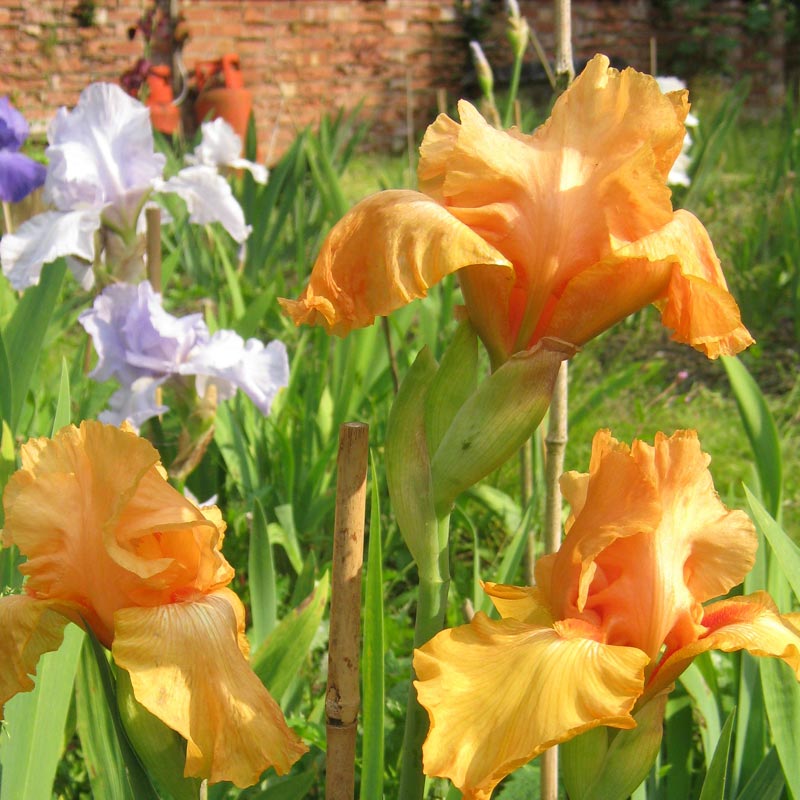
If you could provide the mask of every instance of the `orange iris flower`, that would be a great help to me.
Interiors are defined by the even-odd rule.
[[[682,146],[689,107],[686,90],[662,95],[654,78],[632,70],[611,70],[606,56],[597,55],[555,104],[550,119],[531,135],[492,128],[468,101],[459,102],[460,125],[443,114],[428,129],[422,143],[418,174],[420,191],[383,191],[360,202],[333,228],[321,250],[308,285],[299,301],[280,300],[296,323],[320,324],[340,336],[426,294],[429,287],[457,270],[468,315],[496,365],[549,335],[579,346],[624,317],[650,303],[656,303],[675,340],[692,345],[710,357],[739,352],[752,342],[727,286],[711,242],[703,225],[689,212],[672,209],[666,177]]]
[[[187,740],[185,774],[215,781],[228,780],[242,787],[254,784],[269,766],[284,774],[307,749],[286,724],[282,712],[248,664],[243,604],[228,587],[235,572],[220,552],[225,526],[217,507],[199,509],[167,482],[156,449],[132,432],[96,422],[83,422],[80,427],[66,426],[52,439],[33,439],[21,448],[22,467],[10,479],[4,492],[5,523],[3,545],[15,544],[28,559],[20,568],[26,577],[23,594],[0,598],[0,709],[16,693],[30,690],[39,656],[58,647],[69,620],[89,627],[113,655],[117,666],[129,672],[136,699],[146,708]]]
[[[783,658],[800,677],[800,614],[781,615],[768,595],[762,592],[701,605],[740,583],[753,565],[758,542],[752,523],[744,512],[727,510],[718,498],[695,432],[682,430],[669,438],[659,433],[653,446],[637,441],[629,448],[601,430],[594,438],[589,474],[565,473],[560,484],[572,508],[560,551],[544,557],[536,564],[536,587],[485,585],[502,619],[495,621],[479,612],[470,624],[443,631],[414,653],[418,701],[430,712],[431,728],[423,750],[425,773],[450,778],[470,800],[485,800],[506,775],[550,747],[600,725],[626,729],[636,727],[631,713],[668,689],[695,656],[707,650],[739,651]]]

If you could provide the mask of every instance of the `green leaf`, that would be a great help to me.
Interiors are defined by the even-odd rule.
[[[262,504],[256,499],[254,504],[253,521],[250,537],[248,563],[248,572],[250,588],[252,627],[250,638],[253,649],[257,649],[274,628],[277,620],[277,607],[275,569],[265,513]]]
[[[122,800],[137,800],[129,781],[113,718],[105,695],[102,677],[96,663],[91,643],[87,638],[83,644],[75,685],[75,699],[78,734],[94,798],[118,798]]]
[[[71,404],[70,395],[69,372],[68,366],[65,358],[62,358],[61,373],[56,411],[54,417],[51,436],[55,436],[56,432],[71,422]]]
[[[425,404],[425,424],[429,452],[435,452],[456,414],[475,389],[477,385],[478,352],[477,335],[467,320],[460,325],[444,353],[438,370],[430,385]]]
[[[157,790],[158,796],[164,800],[197,800],[200,795],[201,778],[184,776],[187,742],[183,737],[144,707],[135,697],[129,673],[119,668],[116,672],[116,704],[126,734]]]
[[[790,794],[795,798],[800,797],[800,731],[797,724],[800,717],[800,686],[794,673],[788,665],[779,659],[765,658],[760,663],[761,684],[767,715],[775,746]]]
[[[278,702],[307,658],[312,641],[321,622],[329,592],[329,575],[325,573],[305,607],[291,611],[278,625],[255,653],[252,659],[252,668]]]
[[[282,546],[295,572],[299,574],[303,567],[303,560],[294,517],[294,507],[290,504],[283,504],[275,507],[274,512],[279,524],[273,527],[270,523],[269,530],[270,541],[274,544]]]
[[[730,713],[722,729],[716,749],[710,763],[701,791],[699,800],[724,800],[732,734],[736,711],[735,707]]]
[[[11,372],[6,349],[2,333],[0,333],[0,420],[10,423],[13,406],[13,385]]]
[[[116,735],[121,755],[124,762],[128,781],[136,800],[160,800],[154,787],[129,739],[119,712],[115,680],[105,651],[90,628],[87,628],[87,635],[105,701]]]
[[[292,775],[274,780],[274,785],[271,780],[269,787],[258,795],[259,800],[302,800],[307,797],[312,787],[320,778],[316,771],[312,769],[298,775]]]
[[[22,409],[39,357],[47,330],[54,311],[66,269],[64,258],[59,260],[43,269],[39,284],[26,290],[3,333],[13,389],[12,404],[9,422],[12,431],[16,431]]]
[[[789,583],[796,598],[800,601],[800,550],[783,530],[781,526],[773,519],[764,507],[748,489],[744,486],[746,496],[752,516],[758,530],[768,541],[778,566]]]
[[[645,779],[658,753],[663,733],[663,722],[667,696],[665,692],[649,701],[633,715],[637,723],[635,728],[628,730],[617,730],[601,726],[588,731],[560,745],[563,779],[570,800],[625,800]]]
[[[0,789],[0,800],[32,800],[50,798],[57,767],[64,749],[64,731],[71,699],[74,681],[84,637],[83,631],[75,625],[67,625],[62,644],[57,651],[44,654],[38,663],[35,689],[30,692],[17,694],[5,705],[5,717],[8,727],[0,753],[2,764],[2,785]]]
[[[456,497],[506,462],[532,434],[547,410],[561,362],[574,351],[572,347],[554,340],[546,339],[529,350],[517,353],[480,384],[477,389],[461,407],[431,460],[431,474],[434,488],[436,513],[441,516],[449,512]]]
[[[692,699],[696,709],[702,718],[699,727],[707,764],[709,764],[716,750],[721,732],[721,720],[718,699],[704,678],[697,664],[693,662],[678,678]]]
[[[403,380],[390,412],[387,425],[385,462],[387,479],[393,512],[400,530],[421,574],[430,574],[438,571],[440,549],[437,520],[434,508],[429,456],[426,440],[424,416],[427,393],[436,373],[437,366],[428,348],[423,348]]]
[[[782,491],[782,461],[780,443],[776,426],[763,394],[755,381],[736,356],[722,356],[721,360],[727,372],[744,428],[754,453],[761,491],[765,507],[774,518],[778,519],[780,514]]]
[[[374,461],[371,453],[371,467],[372,479],[367,568],[364,613],[364,639],[362,659],[363,681],[363,704],[362,767],[360,787],[360,799],[367,800],[384,796],[384,721],[385,699],[384,670],[384,617],[380,497]]]
[[[768,752],[742,791],[737,797],[737,800],[780,800],[786,783],[782,772],[777,752],[773,746]]]

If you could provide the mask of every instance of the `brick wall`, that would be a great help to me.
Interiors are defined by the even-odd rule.
[[[191,34],[182,54],[188,67],[231,51],[240,55],[246,87],[252,90],[261,154],[274,159],[290,143],[296,129],[315,122],[325,113],[362,104],[362,115],[374,123],[370,143],[377,147],[396,149],[405,146],[409,120],[418,135],[432,119],[437,109],[437,90],[446,90],[450,101],[469,90],[464,78],[470,70],[462,6],[470,5],[454,0],[180,0]],[[0,94],[8,94],[31,121],[35,131],[42,132],[58,105],[74,105],[81,89],[91,81],[113,81],[142,54],[141,40],[128,40],[127,31],[148,4],[141,0],[97,0],[93,27],[81,28],[70,14],[77,0],[0,0]],[[649,68],[654,22],[650,0],[573,0],[574,57],[584,60],[601,51],[643,70]],[[500,0],[485,0],[481,40],[500,77],[508,56],[504,41],[505,19]],[[553,13],[551,0],[522,0],[521,7],[549,55],[553,53]],[[781,42],[771,43],[773,73],[782,68]],[[537,72],[536,56],[530,50],[528,74]],[[658,37],[669,41],[661,19]],[[728,5],[741,5],[744,0],[725,0]],[[776,85],[775,75],[769,75],[769,85]]]

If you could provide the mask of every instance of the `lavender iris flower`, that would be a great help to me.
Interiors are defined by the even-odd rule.
[[[158,400],[156,389],[172,377],[195,376],[197,392],[203,397],[210,383],[216,386],[219,401],[229,399],[240,389],[248,395],[263,414],[268,414],[277,391],[288,384],[289,370],[285,346],[277,340],[265,345],[257,339],[244,340],[233,331],[222,330],[211,335],[200,313],[177,318],[163,309],[160,296],[146,281],[137,285],[115,284],[108,287],[96,298],[93,307],[80,314],[79,322],[92,337],[99,361],[89,376],[101,382],[114,377],[122,387],[111,397],[109,409],[99,416],[102,421],[119,424],[126,419],[138,427],[146,420],[167,410]]]
[[[11,203],[20,201],[33,191],[44,184],[46,173],[45,166],[18,152],[29,135],[29,126],[22,114],[13,107],[7,97],[0,97],[0,200]]]
[[[12,235],[5,236],[0,244],[0,259],[3,271],[15,288],[21,290],[38,282],[42,266],[62,256],[72,257],[68,263],[82,285],[88,289],[94,281],[92,267],[96,254],[96,232],[101,230],[114,235],[134,248],[141,225],[141,210],[153,192],[176,192],[186,201],[192,222],[220,221],[237,242],[242,243],[250,233],[241,208],[231,193],[230,186],[213,166],[195,166],[168,181],[162,179],[166,158],[155,151],[149,109],[114,85],[98,83],[84,89],[74,110],[61,108],[48,126],[48,164],[44,199],[56,209],[29,219]]]

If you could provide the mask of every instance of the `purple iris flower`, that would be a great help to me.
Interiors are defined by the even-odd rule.
[[[233,331],[221,330],[211,335],[200,313],[177,318],[163,309],[161,297],[147,281],[135,285],[119,283],[109,286],[95,299],[93,307],[80,314],[79,322],[91,336],[99,361],[89,376],[99,381],[115,378],[121,387],[111,398],[109,408],[100,415],[101,421],[119,424],[126,419],[137,427],[146,420],[167,410],[160,402],[156,389],[171,378],[194,376],[197,391],[202,397],[210,384],[215,384],[219,401],[230,399],[240,389],[247,394],[262,413],[267,415],[276,393],[288,384],[289,368],[285,346],[277,340],[265,345],[257,339],[244,340]]]
[[[29,135],[29,126],[22,114],[11,105],[7,97],[0,97],[0,200],[7,202],[18,202],[44,183],[46,175],[46,167],[18,151]]]

